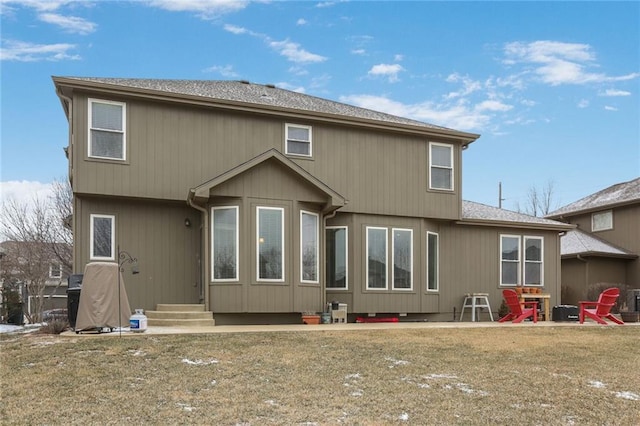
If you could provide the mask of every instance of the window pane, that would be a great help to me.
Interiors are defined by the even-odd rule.
[[[612,229],[613,227],[612,220],[613,222],[612,214],[611,210],[606,212],[592,214],[592,231],[598,231]]]
[[[525,276],[524,285],[539,285],[542,283],[541,278],[541,273],[542,263],[530,263],[526,262],[525,265]]]
[[[302,280],[316,282],[318,279],[318,270],[317,272],[318,258],[317,254],[318,248],[318,216],[306,213],[302,213],[301,218],[301,235],[302,265]]]
[[[337,228],[335,229],[327,229],[326,234],[327,260],[327,288],[347,288],[347,228]]]
[[[120,159],[124,159],[123,150],[123,133],[106,132],[106,131],[91,130],[91,156],[100,157]]]
[[[288,129],[288,139],[292,139],[304,141],[309,141],[309,130],[311,129],[306,128],[289,126]]]
[[[310,155],[310,143],[306,142],[300,142],[288,140],[287,145],[287,154],[291,154]]]
[[[438,189],[452,189],[452,169],[447,169],[432,167],[431,170],[431,187]]]
[[[368,260],[367,258],[368,267],[367,284],[368,288],[383,289],[387,287],[386,278],[387,264],[387,243],[386,239],[387,231],[386,229],[368,229],[367,236]]]
[[[213,264],[214,279],[237,279],[237,208],[224,208],[222,209],[214,209],[213,214],[213,255],[214,259]]]
[[[452,148],[451,147],[436,145],[431,145],[431,154],[432,158],[431,163],[432,165],[451,168],[452,166],[451,157],[451,152]]]
[[[437,290],[438,288],[438,235],[429,233],[428,236],[428,267],[428,281],[427,285],[429,290]]]
[[[399,230],[393,230],[393,256],[394,260],[393,281],[393,287],[401,289],[411,289],[412,287],[412,232],[407,230]]]
[[[502,260],[519,260],[519,239],[512,237],[502,237]]]
[[[537,238],[525,238],[525,261],[542,261],[542,240]]]
[[[112,218],[97,217],[93,217],[93,250],[92,257],[112,258]]]
[[[502,261],[502,269],[501,284],[506,285],[518,285],[518,263],[514,262]]]
[[[106,103],[92,102],[92,120],[91,127],[94,128],[123,131],[122,109],[122,105],[108,104]]]
[[[283,280],[283,248],[282,227],[283,211],[279,209],[270,209],[258,208],[258,243],[259,247],[258,254],[258,269],[259,267],[258,279],[273,280]]]

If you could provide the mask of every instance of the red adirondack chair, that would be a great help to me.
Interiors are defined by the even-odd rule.
[[[611,308],[615,305],[616,301],[619,296],[619,289],[614,287],[605,290],[600,294],[597,302],[584,301],[580,301],[579,320],[581,324],[584,323],[585,316],[590,318],[601,324],[605,325],[609,324],[603,319],[608,319],[617,324],[624,324],[624,322],[610,313]]]
[[[512,323],[521,323],[525,318],[533,317],[533,322],[537,324],[537,309],[538,301],[521,301],[514,289],[505,289],[503,292],[503,298],[510,311],[510,312],[498,321],[501,322],[512,321]]]

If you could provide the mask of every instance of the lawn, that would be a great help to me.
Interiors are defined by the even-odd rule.
[[[2,394],[0,412],[0,424],[124,424],[319,425],[353,424],[362,425],[408,424],[629,425],[640,425],[640,327],[523,327],[506,325],[498,328],[422,329],[249,333],[168,336],[141,334],[124,338],[2,334],[1,351]]]

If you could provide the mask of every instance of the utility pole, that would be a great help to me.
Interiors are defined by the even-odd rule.
[[[499,200],[498,206],[501,210],[502,208],[502,201],[506,200],[504,199],[506,198],[502,198],[502,184],[503,183],[499,182],[499,197],[498,202]]]

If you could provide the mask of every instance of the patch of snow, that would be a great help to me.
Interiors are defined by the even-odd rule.
[[[274,400],[265,400],[264,403],[268,405],[275,406],[279,406],[279,404]]]
[[[616,397],[634,401],[640,401],[640,395],[627,391],[623,391],[625,392],[615,392]]]
[[[602,382],[598,381],[592,381],[594,380],[590,381],[589,382],[589,386],[596,388],[605,388],[606,386],[607,385]]]
[[[349,395],[356,397],[358,397],[363,396],[364,392],[361,390],[359,389],[354,391]]]
[[[361,377],[360,373],[356,373],[352,374],[349,374],[345,376],[345,380],[357,379],[361,379]]]
[[[421,376],[425,379],[455,379],[459,378],[455,375],[441,374],[432,374],[425,376]]]
[[[218,383],[217,382],[216,380],[212,380],[210,383],[210,385],[214,386]]]
[[[142,356],[146,355],[146,353],[140,350],[129,350],[130,354],[131,352],[133,356]]]
[[[395,366],[402,365],[407,365],[410,363],[407,361],[401,360],[397,360],[393,358],[387,357],[386,356],[385,360],[392,362],[393,365],[390,365],[389,368],[394,368]]]
[[[566,374],[562,374],[555,373],[551,374],[555,377],[565,378],[568,379],[572,379],[572,377]]]
[[[408,421],[409,419],[409,415],[406,413],[402,413],[399,417],[400,420],[403,421]]]
[[[178,403],[176,404],[184,410],[182,411],[185,411],[190,412],[196,409],[188,404]]]
[[[206,361],[198,359],[198,360],[193,361],[186,358],[182,359],[182,362],[189,365],[207,365],[216,364],[220,361],[213,359]]]

